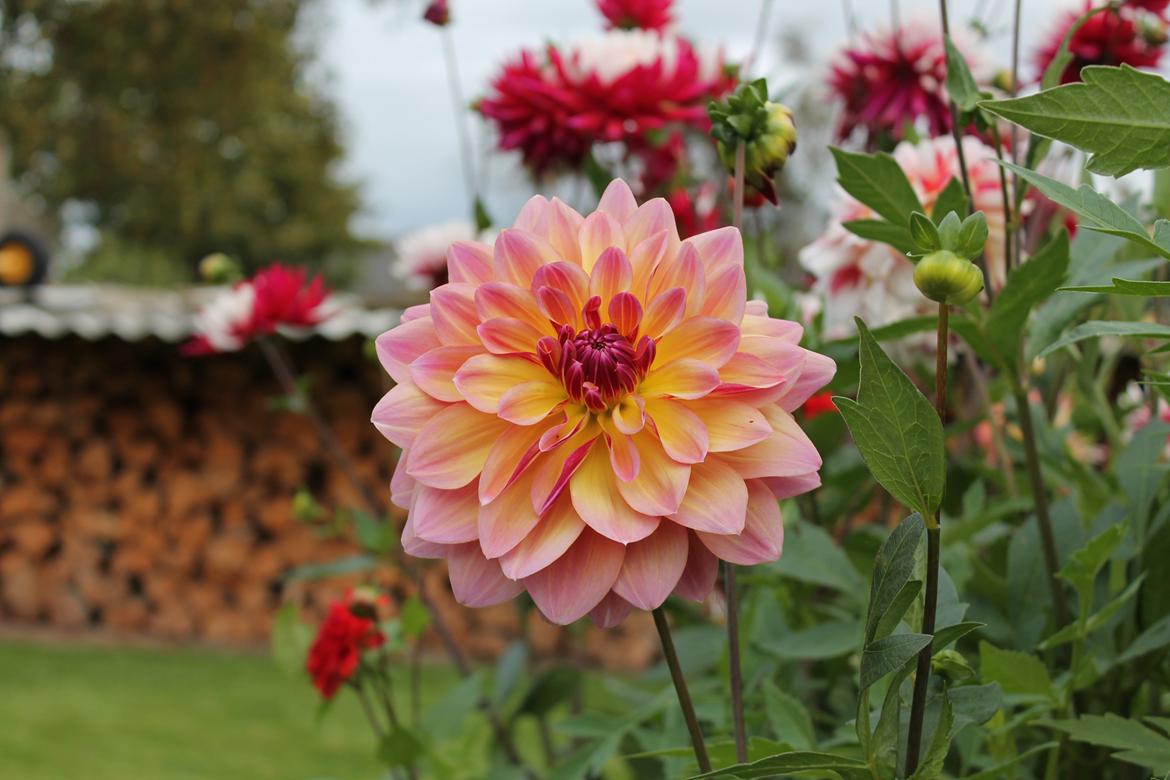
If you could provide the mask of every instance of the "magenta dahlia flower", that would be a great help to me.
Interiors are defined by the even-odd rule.
[[[595,0],[599,10],[606,18],[608,28],[627,29],[664,30],[673,24],[673,0]]]
[[[1061,83],[1079,82],[1081,70],[1088,65],[1104,65],[1115,66],[1127,64],[1136,68],[1156,68],[1161,61],[1165,48],[1165,40],[1151,40],[1145,35],[1136,10],[1140,9],[1152,13],[1160,13],[1166,11],[1166,2],[1130,2],[1119,8],[1101,11],[1090,17],[1073,35],[1068,48],[1073,57],[1061,74]],[[1059,51],[1064,39],[1072,25],[1095,5],[1087,0],[1082,7],[1065,13],[1045,43],[1036,53],[1037,80],[1041,77]]]
[[[817,487],[821,457],[791,415],[835,373],[833,360],[799,347],[800,325],[769,318],[762,303],[746,301],[742,243],[737,229],[723,228],[680,241],[669,205],[659,198],[638,207],[628,186],[618,179],[607,188],[596,212],[584,218],[560,201],[534,197],[491,249],[475,242],[455,243],[448,254],[450,283],[431,292],[430,303],[405,311],[401,324],[376,340],[380,361],[397,384],[375,407],[371,421],[403,451],[391,485],[393,502],[410,511],[402,536],[403,549],[416,556],[446,558],[453,592],[465,606],[488,606],[527,591],[547,619],[564,625],[589,613],[600,625],[613,625],[633,609],[655,609],[671,594],[702,600],[714,586],[718,559],[749,565],[778,559],[784,535],[777,500]]]
[[[861,128],[870,143],[880,140],[898,141],[905,137],[907,128],[921,124],[928,135],[940,135],[950,131],[951,119],[945,84],[947,70],[944,42],[937,24],[916,20],[892,30],[882,30],[863,34],[856,43],[840,52],[832,64],[829,79],[830,89],[845,107],[838,128],[838,138],[845,139]],[[982,76],[984,58],[970,42],[961,38],[957,42],[978,77]]]

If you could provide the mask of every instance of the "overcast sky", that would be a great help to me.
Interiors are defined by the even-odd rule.
[[[343,118],[348,155],[344,175],[361,184],[365,210],[356,227],[369,237],[390,238],[422,225],[465,216],[467,207],[457,153],[455,129],[438,31],[418,20],[422,0],[329,0],[319,41],[323,63],[333,77],[332,88]],[[467,99],[481,95],[492,72],[520,47],[565,40],[598,31],[602,24],[591,0],[451,0],[456,20],[453,29]],[[848,37],[844,10],[850,6],[862,29],[891,19],[890,0],[775,0],[761,66],[774,77],[784,77],[783,65],[777,65],[774,42],[783,34],[798,35],[817,61],[823,61]],[[695,39],[721,42],[733,61],[751,49],[760,0],[678,0],[680,29]],[[488,173],[487,196],[493,212],[506,221],[532,189],[510,155],[493,155]],[[996,25],[1005,25],[1011,0],[952,0],[952,13],[957,20],[980,13]],[[1033,30],[1048,27],[1044,18],[1059,0],[1025,0],[1025,15]],[[894,0],[903,18],[919,13],[935,19],[937,4],[931,0]],[[478,121],[474,130],[483,137]]]

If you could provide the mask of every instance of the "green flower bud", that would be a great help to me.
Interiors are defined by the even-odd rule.
[[[745,149],[745,180],[749,186],[775,204],[776,195],[773,177],[779,173],[796,147],[797,134],[791,110],[784,105],[768,101],[766,83],[762,79],[748,84],[743,84],[724,102],[712,102],[707,110],[712,121],[712,132],[720,158],[729,172],[734,172],[736,151],[742,141]]]
[[[970,261],[948,250],[939,250],[926,255],[918,263],[914,272],[914,281],[919,290],[930,300],[945,304],[962,305],[972,300],[983,288],[983,275],[979,268]]]
[[[226,254],[217,252],[205,256],[199,263],[199,274],[202,279],[208,282],[218,284],[229,284],[240,280],[242,275],[238,265]]]

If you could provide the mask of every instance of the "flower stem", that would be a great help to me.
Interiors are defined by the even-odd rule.
[[[745,159],[746,149],[744,139],[739,139],[736,149],[734,169],[733,224],[736,228],[742,231],[744,201],[745,173]]]
[[[455,47],[452,34],[449,26],[444,26],[439,30],[442,43],[448,86],[454,109],[461,165],[468,197],[474,204],[478,199],[478,190],[473,163],[472,143],[466,117],[467,106],[463,98]]]
[[[665,659],[668,665],[679,702],[691,739],[696,759],[701,772],[711,772],[711,765],[703,739],[702,733],[679,661],[666,617],[660,606],[652,611],[654,622],[659,635]]]
[[[933,640],[920,651],[917,660],[909,726],[906,760],[906,776],[912,775],[918,767],[933,649]],[[940,536],[941,508],[933,518],[927,518],[927,576],[921,633],[934,635],[937,607],[938,577],[940,565]],[[936,351],[936,378],[935,389],[936,411],[941,422],[945,422],[947,387],[947,362],[949,307],[944,303],[939,303]]]
[[[724,587],[727,603],[727,628],[729,643],[729,667],[731,702],[736,752],[737,760],[741,763],[747,762],[748,758],[744,711],[741,655],[739,631],[738,602],[735,565],[725,561],[723,565]]]

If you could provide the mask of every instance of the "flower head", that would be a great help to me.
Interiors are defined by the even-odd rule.
[[[673,0],[596,0],[596,5],[607,21],[607,27],[611,29],[640,29],[661,31],[670,27],[673,22]]]
[[[450,24],[450,12],[448,0],[432,0],[427,6],[423,15],[423,20],[440,27]]]
[[[791,414],[835,372],[832,360],[799,347],[800,325],[768,318],[764,304],[746,301],[742,243],[737,229],[723,228],[681,240],[667,202],[656,198],[639,207],[624,181],[612,182],[595,212],[584,218],[560,201],[534,197],[491,247],[470,242],[453,244],[448,256],[450,283],[431,292],[430,304],[407,310],[400,325],[377,339],[379,357],[396,384],[371,415],[376,428],[404,450],[391,485],[393,501],[409,511],[402,542],[411,555],[446,558],[455,597],[471,607],[499,603],[527,590],[546,618],[567,624],[589,613],[603,626],[618,622],[633,608],[656,608],[672,593],[700,600],[712,590],[719,558],[747,565],[779,558],[783,537],[777,497],[795,495],[819,485],[820,457]]]
[[[244,348],[253,338],[274,333],[279,327],[301,328],[314,326],[330,316],[328,301],[330,293],[320,277],[310,277],[306,269],[274,264],[213,298],[194,318],[194,337],[183,347],[187,354],[204,354],[235,351]]]
[[[905,137],[907,128],[921,122],[928,135],[939,136],[950,129],[951,119],[945,85],[947,68],[944,42],[937,24],[915,19],[899,28],[863,34],[857,42],[839,53],[831,66],[828,86],[845,107],[838,128],[838,138],[847,138],[860,128],[871,145],[878,141],[898,141]],[[974,45],[959,36],[957,43],[979,77],[984,59]]]
[[[406,281],[407,285],[415,289],[428,290],[447,283],[447,250],[454,243],[460,241],[474,241],[481,237],[474,224],[463,220],[454,220],[422,228],[402,238],[397,245],[397,257],[392,270],[397,277]]]
[[[824,300],[823,323],[826,335],[841,338],[853,332],[853,316],[861,316],[872,328],[931,311],[934,307],[918,292],[913,279],[914,265],[894,248],[858,237],[843,227],[843,222],[874,217],[866,207],[842,192],[834,205],[830,224],[823,235],[800,252],[800,262],[814,277],[813,290]],[[1004,218],[995,152],[977,139],[968,135],[963,141],[975,207],[985,215],[989,231],[985,255],[993,287],[998,289],[1005,280],[1003,253]],[[915,143],[904,142],[895,147],[894,156],[908,178],[928,213],[951,179],[960,175],[955,145],[950,135]]]
[[[350,680],[358,670],[362,651],[381,646],[385,638],[373,619],[359,616],[351,609],[350,596],[343,600],[337,601],[332,604],[310,648],[306,664],[306,668],[315,686],[323,698],[330,699],[335,695],[340,686]]]
[[[1061,73],[1060,83],[1079,82],[1081,70],[1088,65],[1130,65],[1136,68],[1154,68],[1158,66],[1164,53],[1164,41],[1149,40],[1143,33],[1142,21],[1133,10],[1143,8],[1158,14],[1157,8],[1165,9],[1166,2],[1131,2],[1120,8],[1103,10],[1090,16],[1071,37],[1068,51],[1074,56]],[[1087,0],[1079,10],[1071,10],[1064,14],[1045,44],[1036,53],[1037,78],[1041,77],[1058,53],[1069,30],[1085,12],[1092,8],[1092,4]]]
[[[766,80],[761,79],[754,82],[743,84],[725,102],[712,102],[708,107],[708,113],[712,121],[711,135],[715,138],[719,155],[728,171],[734,172],[739,146],[744,147],[744,172],[746,185],[775,204],[777,198],[773,179],[780,171],[796,148],[797,134],[791,110],[785,106],[768,100]]]

